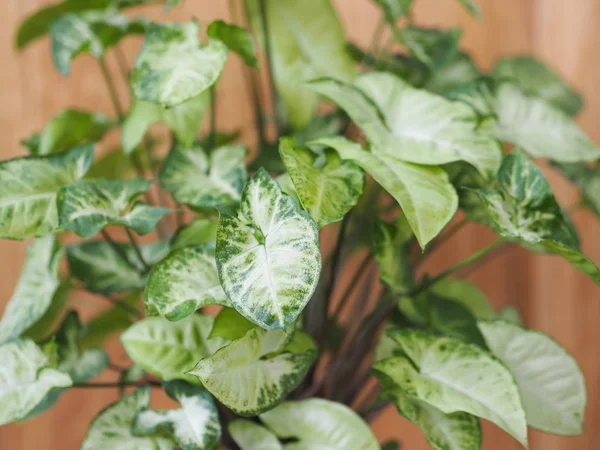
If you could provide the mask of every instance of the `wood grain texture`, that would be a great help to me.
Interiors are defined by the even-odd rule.
[[[596,142],[600,142],[600,129],[596,124],[600,115],[600,97],[596,91],[600,81],[600,66],[596,61],[600,43],[600,0],[478,0],[483,12],[483,23],[472,19],[452,0],[417,0],[416,24],[445,26],[458,25],[464,28],[464,46],[482,67],[490,68],[499,56],[518,53],[533,53],[554,67],[585,96],[587,106],[578,120]],[[585,276],[557,257],[539,256],[515,248],[470,276],[489,296],[497,307],[507,304],[518,305],[528,325],[550,334],[574,354],[585,372],[589,393],[585,433],[575,438],[555,437],[536,432],[531,433],[531,448],[549,450],[584,450],[596,448],[600,439],[600,354],[594,346],[600,339],[600,328],[596,323],[600,313],[600,290]],[[96,62],[88,57],[77,58],[70,77],[65,79],[54,70],[49,54],[49,42],[45,38],[18,54],[13,47],[13,34],[20,19],[49,1],[43,0],[5,0],[0,27],[0,57],[3,64],[0,73],[0,158],[5,159],[25,153],[17,142],[32,132],[41,130],[50,116],[67,107],[86,108],[113,114]],[[117,398],[115,390],[74,390],[65,394],[53,410],[29,422],[0,427],[0,448],[15,450],[78,449],[90,421],[106,403]],[[242,130],[246,141],[253,142],[252,115],[239,61],[232,57],[219,88],[218,124],[224,130]],[[349,37],[354,41],[366,46],[379,18],[376,8],[367,0],[335,0]],[[479,249],[493,238],[491,233],[475,225],[464,229],[429,262],[426,270],[434,273]],[[405,449],[419,450],[428,448],[418,429],[390,409],[375,422],[374,427],[381,442],[393,438],[401,440]],[[166,18],[159,6],[135,11],[162,20],[182,20],[194,16],[205,23],[216,18],[227,18],[226,1],[188,0]],[[23,258],[25,243],[0,240],[2,279],[0,286],[0,306],[7,301],[15,285]],[[589,213],[579,210],[574,217],[582,235],[586,254],[600,262],[600,224]],[[484,450],[518,450],[518,444],[495,426],[484,424]],[[556,174],[547,173],[563,205],[575,200],[575,192]],[[86,316],[105,307],[100,301],[85,297],[74,303]],[[127,40],[124,48],[130,63],[138,50],[141,39]],[[117,341],[109,345],[115,362],[126,362],[123,349]],[[119,137],[113,134],[100,146],[101,150],[115,144]],[[117,77],[114,55],[109,55],[108,62]],[[157,394],[156,405],[163,406],[169,401]],[[120,94],[125,98],[128,90],[121,82]],[[102,379],[113,380],[116,375],[108,373]]]

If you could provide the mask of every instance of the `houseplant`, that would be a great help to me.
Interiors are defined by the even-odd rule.
[[[570,119],[581,108],[581,99],[553,72],[534,59],[521,57],[501,59],[491,73],[483,74],[459,48],[460,31],[423,29],[411,22],[410,2],[382,2],[382,26],[407,49],[399,55],[378,44],[378,30],[372,48],[362,49],[347,43],[331,6],[322,0],[233,2],[231,22],[159,24],[123,15],[135,2],[85,2],[70,0],[32,16],[22,27],[17,40],[21,47],[48,31],[56,68],[67,75],[73,58],[85,52],[97,58],[115,105],[115,119],[86,111],[65,110],[50,121],[42,133],[24,141],[31,156],[2,162],[0,236],[11,239],[37,238],[30,245],[21,279],[0,323],[0,352],[3,356],[1,424],[24,419],[47,411],[65,389],[99,385],[90,379],[105,370],[116,370],[100,345],[116,331],[134,365],[120,369],[115,388],[138,388],[101,412],[91,425],[82,448],[214,448],[218,441],[231,448],[378,448],[366,424],[390,403],[421,428],[433,448],[479,448],[481,439],[478,418],[489,419],[525,445],[527,426],[562,435],[581,432],[586,388],[576,362],[552,339],[518,325],[513,311],[494,312],[474,286],[451,275],[511,244],[560,255],[599,282],[598,268],[580,252],[576,231],[531,158],[545,158],[581,187],[584,204],[598,213],[595,161],[600,152]],[[248,65],[249,90],[255,102],[258,142],[252,156],[230,136],[219,133],[214,117],[215,88],[229,52],[239,54]],[[466,260],[436,275],[416,277],[415,270],[455,228],[447,224],[457,214],[495,229],[500,238]],[[134,98],[125,112],[103,57],[130,34],[143,34],[144,43],[132,69],[124,68]],[[75,311],[65,311],[64,301],[81,289],[106,296],[116,305],[101,317],[82,324]],[[111,128],[121,127],[122,148],[94,162],[92,145]],[[161,121],[172,131],[172,149],[162,161],[147,127]],[[165,411],[150,409],[150,389],[164,389],[182,408]],[[267,72],[275,105],[265,103],[257,76]],[[206,110],[211,127],[207,136],[196,133]],[[175,226],[187,209],[193,211],[192,222]],[[315,114],[324,98],[337,108]],[[376,263],[381,286],[368,283]],[[134,234],[152,236],[143,246]],[[255,39],[266,58],[256,58]]]

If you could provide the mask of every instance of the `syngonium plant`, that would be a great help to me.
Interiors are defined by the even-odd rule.
[[[600,217],[600,151],[571,119],[582,107],[581,97],[539,60],[525,56],[501,58],[491,72],[483,72],[460,47],[460,30],[423,28],[412,21],[412,0],[375,0],[383,16],[368,51],[347,42],[330,0],[231,0],[231,21],[162,23],[124,15],[132,7],[151,0],[67,0],[34,13],[20,27],[17,39],[19,49],[49,33],[55,67],[67,76],[76,57],[88,53],[98,61],[117,115],[113,119],[96,112],[68,109],[52,118],[42,132],[23,141],[29,155],[0,162],[0,237],[21,240],[32,238],[17,286],[0,323],[0,424],[24,420],[48,411],[66,389],[118,388],[122,399],[106,407],[91,423],[82,449],[337,449],[368,450],[381,448],[367,424],[390,404],[422,430],[430,445],[436,450],[476,450],[481,446],[480,418],[495,423],[527,448],[527,427],[561,435],[581,434],[586,400],[585,382],[576,361],[552,338],[523,326],[515,309],[494,310],[478,287],[455,275],[468,266],[470,271],[509,245],[521,245],[534,252],[559,255],[600,284],[600,269],[581,252],[577,230],[532,158],[548,161],[581,189],[581,204]],[[244,60],[258,140],[252,151],[237,143],[238,135],[220,132],[215,113],[217,86],[230,53]],[[494,229],[499,238],[465,260],[434,275],[420,275],[422,261],[468,221]],[[79,320],[77,295],[84,291],[113,305],[88,321]],[[132,95],[126,111],[104,58],[114,52]],[[100,345],[117,332],[131,363],[115,365]],[[145,36],[132,69],[127,66],[118,45],[132,33]],[[119,128],[122,146],[95,159],[94,144],[113,128]],[[163,389],[180,407],[163,411],[151,408],[151,388]],[[117,372],[114,383],[89,381],[106,370]],[[170,146],[167,158],[160,157],[158,145],[168,129]],[[206,111],[211,111],[209,132],[198,133]],[[262,71],[268,74],[270,96],[258,80]],[[459,1],[476,16],[479,10],[470,0]],[[389,45],[379,45],[386,28],[390,37]],[[151,236],[142,245],[136,235]],[[324,115],[320,104],[333,104]],[[396,54],[395,41],[405,50]]]

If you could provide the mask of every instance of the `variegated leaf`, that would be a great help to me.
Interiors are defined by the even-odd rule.
[[[0,367],[0,426],[23,418],[34,409],[45,396],[54,389],[71,386],[72,382],[68,375],[55,369],[45,353],[30,340],[16,340],[0,346],[0,359],[2,363]]]
[[[261,415],[261,420],[279,437],[285,439],[293,438],[298,442],[286,445],[285,449],[296,450],[310,450],[320,448],[332,450],[379,450],[380,448],[375,437],[367,424],[353,411],[345,405],[327,400],[315,398],[301,401],[289,401]]]
[[[338,152],[343,159],[353,160],[367,172],[385,189],[390,193],[399,204],[407,219],[422,249],[440,232],[453,216],[458,206],[458,197],[448,178],[447,173],[441,167],[418,165],[402,161],[386,153],[374,153],[363,150],[359,144],[340,137],[318,139],[311,144],[332,147]]]
[[[282,445],[274,434],[266,428],[250,420],[241,419],[237,419],[230,422],[228,426],[229,433],[238,446],[243,450],[252,450],[256,449],[267,450],[283,450]]]
[[[442,68],[451,62],[458,55],[458,46],[462,33],[461,28],[453,28],[446,30],[435,28],[424,28],[412,26],[407,26],[396,32],[396,36],[399,41],[408,48],[411,54],[419,61],[429,67],[432,71],[436,71]]]
[[[164,387],[167,394],[181,405],[180,409],[161,410],[143,409],[137,414],[133,426],[133,434],[140,436],[152,435],[162,431],[170,436],[180,450],[207,450],[215,448],[222,432],[217,409],[210,394],[201,387],[191,385],[183,381],[176,380],[165,383]]]
[[[204,114],[209,102],[209,90],[173,108],[167,109],[158,104],[142,100],[135,100],[128,113],[123,125],[121,136],[121,142],[126,153],[131,154],[142,141],[150,126],[158,122],[164,123],[173,133],[177,141],[184,147],[191,147],[198,133]]]
[[[22,336],[29,338],[36,342],[45,342],[50,336],[55,329],[58,320],[63,315],[64,309],[69,299],[71,291],[73,287],[73,281],[71,277],[67,277],[61,280],[56,290],[48,307],[43,315],[31,326],[22,333]]]
[[[575,116],[581,110],[583,103],[581,96],[574,90],[555,72],[539,60],[529,56],[515,56],[502,58],[495,63],[492,76],[499,81],[509,81],[520,87],[525,93],[542,99],[571,116]]]
[[[72,275],[84,283],[87,290],[102,294],[122,293],[143,288],[146,282],[146,277],[143,273],[144,269],[136,255],[132,246],[128,244],[116,243],[131,264],[126,263],[118,252],[106,241],[93,241],[85,242],[67,247],[67,258]],[[151,244],[140,246],[141,253],[148,264],[152,265],[162,259],[168,250],[168,246],[163,241]]]
[[[171,241],[171,248],[174,249],[190,246],[202,246],[214,248],[216,243],[216,234],[218,222],[216,219],[208,219],[199,217],[194,219],[187,224],[177,230]]]
[[[121,336],[121,340],[130,358],[141,367],[164,380],[181,379],[197,384],[197,379],[188,373],[200,359],[211,355],[227,342],[220,338],[207,339],[212,328],[214,319],[208,315],[193,314],[185,319],[175,322],[169,322],[160,317],[149,317],[134,324]]]
[[[479,347],[453,338],[435,336],[422,331],[406,329],[389,332],[390,336],[398,342],[409,359],[402,357],[396,357],[377,362],[373,368],[385,375],[404,392],[411,397],[426,403],[446,414],[465,412],[493,422],[509,433],[527,448],[527,424],[518,389],[513,377],[509,370],[492,356]]]
[[[506,156],[498,174],[499,190],[477,191],[491,218],[494,229],[504,238],[522,243],[527,246],[560,255],[589,276],[600,285],[600,270],[595,263],[583,255],[579,247],[578,238],[569,222],[565,217],[553,194],[550,186],[537,166],[521,150],[516,150]]]
[[[188,204],[192,207],[199,208],[230,207],[238,204],[241,197],[241,192],[247,177],[244,160],[247,152],[245,147],[237,145],[221,147],[212,151],[208,156],[203,148],[197,145],[190,148],[177,145],[171,150],[165,162],[160,175],[161,184],[173,197],[176,201]]]
[[[372,235],[373,244],[372,247],[374,256],[379,268],[379,274],[381,281],[395,292],[407,292],[412,286],[414,282],[414,278],[413,269],[409,262],[410,252],[410,242],[413,235],[406,218],[402,213],[395,224],[386,223],[378,219],[375,220]]]
[[[294,200],[282,192],[278,185],[264,169],[260,169],[247,183],[243,192],[240,212],[237,217],[221,213],[217,233],[216,258],[218,271],[222,286],[235,309],[248,319],[266,329],[283,329],[294,323],[314,292],[320,275],[321,261],[317,226],[307,214],[301,211]]]
[[[241,338],[233,341],[212,355],[200,360],[190,373],[198,377],[204,386],[222,403],[237,414],[244,416],[254,416],[270,409],[284,400],[287,395],[294,390],[303,379],[317,356],[317,349],[311,338],[299,331],[295,333],[294,340],[307,338],[310,343],[309,347],[302,345],[301,351],[295,352],[293,348],[289,350],[285,347],[289,338],[287,333],[281,330],[267,331],[254,327]]]
[[[56,205],[56,196],[60,188],[73,182],[83,177],[93,162],[94,149],[92,145],[82,145],[64,153],[45,156],[34,156],[11,159],[0,163],[0,238],[23,239],[30,237],[40,237],[54,232],[58,225],[58,217]]]
[[[90,238],[109,225],[117,225],[131,228],[141,235],[146,234],[153,230],[160,219],[172,210],[165,208],[154,207],[137,201],[130,209],[131,202],[141,194],[147,192],[151,184],[146,179],[139,178],[127,180],[81,180],[63,188],[58,192],[57,203],[60,227],[74,232],[82,238]]]
[[[256,327],[256,325],[245,318],[234,309],[225,307],[219,313],[216,317],[209,338],[220,337],[229,340],[235,340],[241,338],[251,329]]]
[[[131,81],[134,94],[137,99],[158,103],[165,107],[173,107],[198,96],[213,85],[217,80],[222,70],[227,57],[227,47],[221,41],[212,39],[204,46],[199,40],[200,25],[196,20],[185,23],[151,23],[148,27],[142,49],[136,59],[132,74]]]
[[[554,434],[563,435],[576,435],[582,433],[585,407],[587,399],[585,382],[582,372],[574,358],[554,340],[545,334],[524,328],[519,325],[501,321],[480,321],[478,325],[492,353],[506,365],[515,377],[522,397],[528,423],[531,427]]]
[[[128,449],[145,450],[172,450],[176,444],[170,439],[158,435],[143,437],[135,436],[132,431],[132,426],[138,412],[150,406],[150,391],[149,387],[143,387],[126,396],[102,410],[92,422],[80,450],[94,450],[103,449],[124,450]]]
[[[200,246],[194,247],[186,247],[172,251],[168,256],[152,268],[144,293],[144,300],[148,308],[157,310],[159,314],[172,321],[180,320],[190,315],[203,306],[217,304],[227,306],[231,305],[222,288],[217,273],[214,250],[204,248]]]
[[[29,328],[41,319],[50,306],[60,283],[59,276],[60,263],[64,252],[57,244],[53,236],[48,236],[34,241],[27,249],[25,260],[20,277],[12,296],[7,304],[0,322],[0,344],[18,338]]]
[[[296,146],[294,140],[289,138],[285,138],[280,141],[280,154],[285,164],[298,196],[304,208],[321,228],[330,223],[341,220],[348,211],[355,205],[362,194],[365,181],[364,173],[359,166],[350,161],[342,161],[334,150],[327,150],[319,157],[307,149]]]

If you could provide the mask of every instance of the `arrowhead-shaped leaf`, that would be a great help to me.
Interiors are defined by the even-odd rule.
[[[149,317],[134,324],[121,336],[121,340],[128,354],[133,361],[147,371],[165,380],[182,379],[198,384],[197,379],[188,373],[200,359],[209,356],[224,345],[226,341],[220,338],[207,339],[212,328],[214,319],[206,315],[194,314],[178,322],[169,322],[160,317]]]
[[[142,409],[137,415],[133,427],[133,433],[139,436],[152,435],[162,431],[168,434],[181,450],[206,450],[215,448],[220,437],[221,427],[217,409],[210,394],[201,387],[191,385],[183,381],[176,381],[165,382],[165,391],[172,399],[180,403],[181,408],[168,410]]]
[[[353,411],[345,405],[327,400],[315,398],[301,401],[292,401],[286,402],[276,408],[261,415],[261,419],[278,437],[286,439],[291,438],[299,440],[290,447],[296,450],[307,450],[319,448],[326,448],[332,450],[345,450],[349,449],[362,450],[379,450],[380,448],[375,437],[365,422]]]
[[[208,156],[203,148],[197,145],[189,148],[177,145],[170,152],[160,174],[161,185],[170,193],[176,201],[188,204],[192,207],[199,208],[230,207],[238,204],[241,197],[241,192],[247,177],[244,160],[247,152],[246,148],[238,145],[221,147],[213,151]]]
[[[480,321],[478,325],[492,353],[502,361],[513,374],[520,389],[528,424],[532,427],[549,433],[561,435],[576,435],[582,433],[584,414],[587,397],[584,377],[574,358],[554,340],[545,334],[524,328],[519,325],[501,321]]]
[[[299,208],[294,200],[282,192],[278,184],[262,168],[248,181],[243,192],[240,212],[237,217],[221,213],[217,233],[216,256],[218,271],[222,286],[235,309],[248,319],[266,329],[283,329],[294,323],[314,292],[320,275],[321,261],[317,227],[313,220]]]
[[[230,422],[228,426],[229,433],[238,446],[243,450],[252,450],[256,449],[267,450],[283,450],[282,445],[274,434],[266,428],[250,420],[241,419],[237,419]]]
[[[222,70],[227,57],[227,47],[220,40],[211,39],[205,46],[199,41],[199,22],[191,21],[187,23],[151,23],[148,27],[142,49],[138,55],[133,70],[131,80],[133,91],[137,99],[158,103],[165,107],[173,107],[198,96],[216,82]]]
[[[92,145],[82,145],[74,148],[68,152],[46,156],[34,156],[11,159],[0,163],[0,238],[23,239],[30,237],[40,237],[54,232],[58,225],[58,217],[56,205],[56,195],[60,188],[73,182],[83,177],[93,162],[94,149]]]
[[[316,357],[317,349],[311,338],[297,331],[293,339],[308,339],[310,345],[306,346],[302,345],[298,352],[294,351],[292,342],[289,349],[285,347],[289,338],[287,332],[280,330],[268,331],[257,328],[253,328],[243,337],[232,342],[219,350],[214,354],[203,359],[189,373],[197,376],[204,386],[222,403],[237,414],[244,416],[254,416],[270,409],[284,400],[289,393],[293,391],[303,379]]]
[[[252,36],[249,31],[234,24],[228,24],[221,20],[218,20],[211,23],[207,29],[207,34],[211,37],[221,40],[229,49],[240,56],[246,64],[258,70],[259,64],[256,54],[256,50]]]

